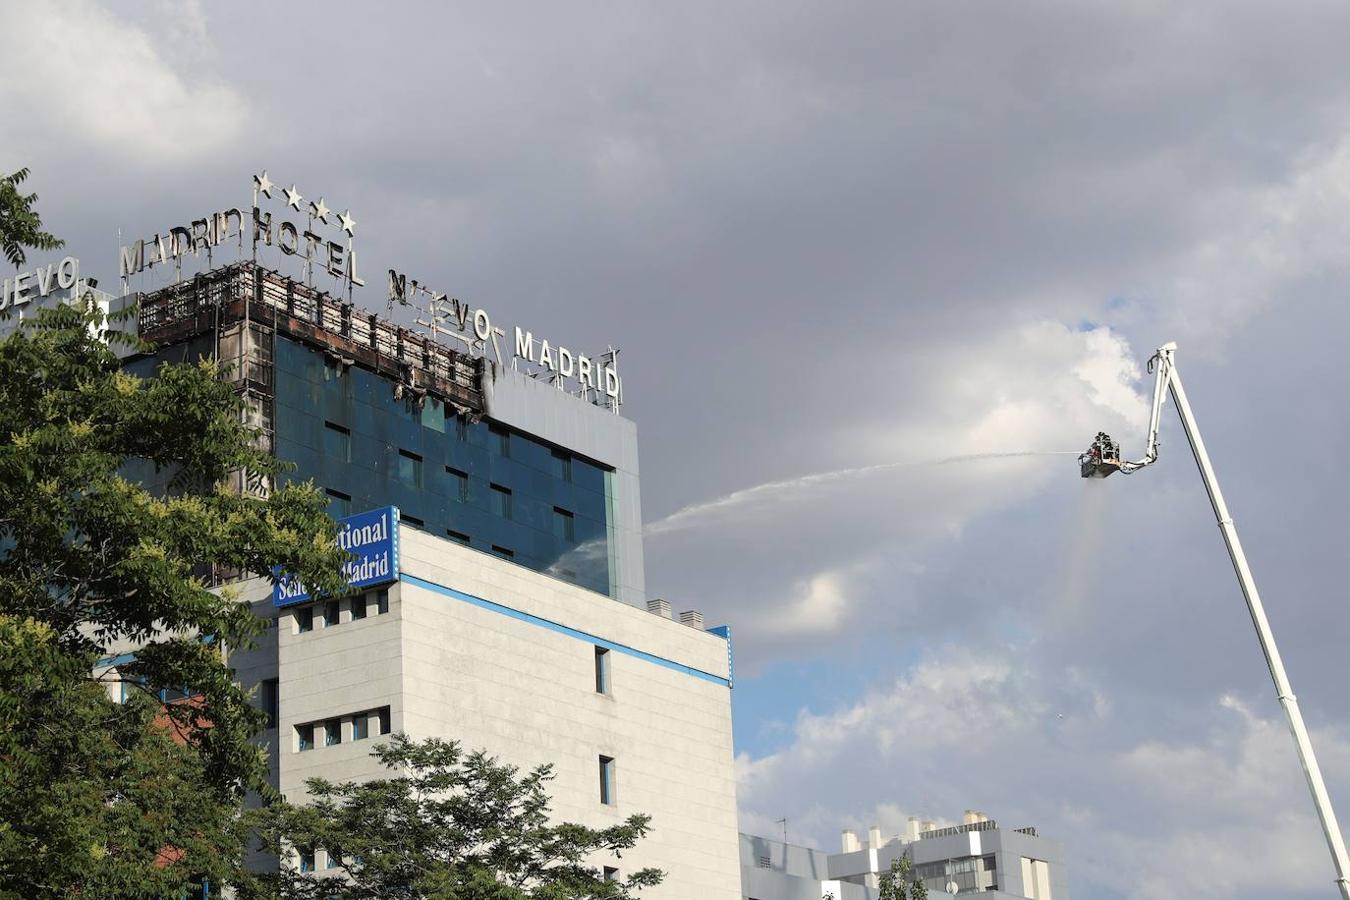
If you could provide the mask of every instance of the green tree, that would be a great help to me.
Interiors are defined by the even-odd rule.
[[[621,824],[599,829],[568,823],[550,824],[547,785],[553,778],[551,767],[541,766],[525,774],[480,752],[464,753],[457,743],[433,739],[417,742],[396,734],[388,743],[377,746],[372,755],[397,775],[359,783],[332,783],[320,778],[307,781],[311,801],[302,807],[279,804],[259,812],[257,820],[267,848],[278,855],[322,849],[341,860],[334,870],[307,874],[286,865],[277,873],[257,877],[243,897],[280,897],[284,900],[391,900],[628,900],[642,888],[659,884],[663,873],[648,867],[619,880],[605,880],[603,870],[589,863],[598,855],[620,857],[650,831],[649,817],[634,814]]]
[[[17,660],[0,681],[0,710],[6,710],[6,742],[0,754],[0,897],[74,896],[106,898],[164,896],[154,886],[196,872],[224,872],[240,858],[242,833],[227,827],[248,788],[264,788],[266,759],[250,739],[264,722],[228,665],[229,650],[248,646],[267,626],[230,589],[212,591],[203,577],[203,563],[241,572],[266,572],[282,564],[316,589],[339,590],[342,560],[324,498],[312,485],[283,485],[264,499],[228,491],[227,475],[243,470],[273,478],[280,470],[244,423],[244,406],[215,362],[161,367],[153,380],[127,374],[108,345],[108,324],[88,298],[84,304],[42,311],[36,323],[0,342],[0,615],[5,623],[6,656]],[[154,493],[124,475],[135,467],[162,474],[168,491]],[[144,699],[128,704],[114,703],[101,679],[113,678]],[[160,704],[161,689],[187,690],[192,702]],[[97,661],[130,650],[136,657],[110,670]],[[45,240],[35,218],[18,242]]]
[[[29,170],[25,167],[9,176],[0,176],[0,245],[8,262],[16,268],[24,264],[26,259],[25,248],[51,250],[60,248],[64,243],[52,235],[42,230],[41,221],[33,206],[37,199],[36,193],[22,194],[18,186],[29,176]]]
[[[881,875],[880,880],[879,900],[927,900],[928,895],[926,886],[922,881],[912,876],[912,863],[908,851],[892,861],[889,871]]]

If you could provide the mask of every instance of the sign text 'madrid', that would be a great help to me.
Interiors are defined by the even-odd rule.
[[[361,589],[398,580],[398,508],[389,506],[346,517],[340,520],[339,546],[354,556],[343,565],[344,578],[348,587]],[[276,579],[273,592],[273,604],[278,607],[290,606],[313,599],[307,587],[294,577],[278,569],[273,571]]]

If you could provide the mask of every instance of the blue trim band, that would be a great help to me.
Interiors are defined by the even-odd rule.
[[[621,644],[620,644],[481,598],[431,582],[403,571],[401,575],[403,582],[493,612],[579,640],[639,659],[716,684],[730,688],[731,680]]]

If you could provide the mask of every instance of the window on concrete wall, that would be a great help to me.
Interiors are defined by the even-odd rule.
[[[619,880],[619,871],[617,867],[607,866],[603,866],[603,880],[607,882],[615,881]]]
[[[601,755],[599,761],[600,803],[607,805],[616,805],[615,762],[613,758]]]
[[[295,619],[298,633],[302,633],[313,631],[313,617],[314,611],[312,606],[299,607],[295,612]]]
[[[354,741],[367,739],[370,735],[370,714],[366,712],[355,714],[352,721],[352,737]]]
[[[341,720],[337,719],[333,719],[324,722],[324,740],[325,746],[333,746],[341,743]]]
[[[376,591],[376,600],[377,614],[386,614],[389,610],[389,595],[387,589],[380,589]]]
[[[336,626],[340,621],[340,605],[337,599],[325,601],[323,606],[324,626],[326,628]]]
[[[386,735],[390,733],[391,729],[391,721],[390,708],[386,706],[377,710],[377,714],[379,722],[379,734]]]
[[[296,726],[297,749],[302,752],[314,749],[314,725],[310,724]]]
[[[353,621],[366,618],[367,613],[367,598],[365,594],[358,594],[350,599],[350,614]]]
[[[595,650],[595,689],[597,693],[610,694],[610,649],[597,646]]]
[[[272,678],[263,680],[260,684],[259,694],[260,694],[261,707],[267,717],[267,728],[276,728],[279,711],[279,679]]]
[[[313,872],[315,869],[315,851],[312,849],[302,848],[299,852],[299,870],[304,873]]]

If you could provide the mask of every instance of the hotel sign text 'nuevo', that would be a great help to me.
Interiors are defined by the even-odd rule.
[[[499,339],[505,337],[503,329],[494,325],[486,309],[472,307],[459,299],[432,291],[416,280],[390,268],[388,272],[388,305],[412,306],[425,312],[428,318],[417,322],[431,328],[434,334],[446,334],[463,342],[474,352],[484,354],[490,344],[499,365],[506,365]],[[560,388],[568,378],[584,392],[593,391],[610,399],[616,409],[622,401],[622,382],[617,369],[617,351],[613,350],[594,358],[541,338],[537,342],[533,333],[515,326],[512,356],[550,374]]]

